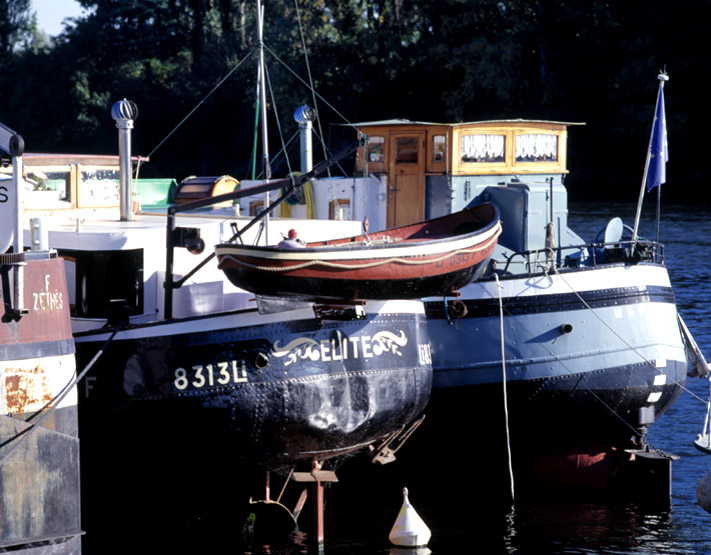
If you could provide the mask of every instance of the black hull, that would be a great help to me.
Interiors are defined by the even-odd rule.
[[[425,407],[431,386],[431,367],[421,359],[420,345],[428,345],[423,315],[380,315],[350,322],[320,322],[314,318],[248,326],[234,327],[242,315],[235,313],[232,327],[192,333],[180,331],[181,323],[142,327],[142,337],[131,340],[131,330],[115,337],[88,378],[88,396],[81,399],[82,423],[88,433],[95,418],[121,423],[127,413],[140,414],[146,433],[167,432],[150,424],[156,420],[177,422],[171,427],[181,430],[180,422],[193,421],[227,435],[238,455],[274,468],[302,459],[324,459],[359,449],[410,421]],[[77,360],[85,365],[102,344],[105,334],[77,338]],[[197,318],[187,322],[194,327],[210,320]]]
[[[161,335],[161,325],[146,326],[119,334],[90,373],[84,389],[89,397],[80,396],[84,506],[102,510],[98,515],[90,508],[85,523],[89,543],[120,535],[125,526],[116,521],[130,506],[130,530],[170,534],[177,520],[198,528],[207,526],[215,538],[234,533],[240,509],[251,496],[263,500],[265,470],[284,472],[293,467],[310,470],[312,458],[323,462],[328,469],[338,465],[348,456],[358,454],[418,416],[428,402],[431,386],[431,364],[422,353],[429,345],[421,303],[420,308],[420,313],[375,313],[362,320],[330,322],[284,316],[269,323],[236,326],[246,318],[261,318],[253,312],[227,314],[218,329],[208,330],[211,318],[191,318],[183,324],[202,331]],[[84,365],[101,345],[106,334],[77,337],[78,364]],[[185,541],[204,540],[204,534],[196,529],[186,532]],[[216,384],[223,362],[229,362],[224,385]],[[213,386],[209,385],[208,365],[213,365]]]

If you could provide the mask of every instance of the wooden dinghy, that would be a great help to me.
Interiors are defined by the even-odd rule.
[[[328,241],[307,243],[300,246],[283,242],[278,246],[255,246],[228,244],[216,245],[219,266],[234,285],[256,294],[287,296],[304,300],[341,299],[412,299],[450,294],[474,280],[482,273],[501,233],[501,226],[498,209],[494,205],[486,203],[446,216],[375,233]]]

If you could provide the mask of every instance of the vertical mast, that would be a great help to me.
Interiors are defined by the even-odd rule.
[[[258,80],[258,89],[261,123],[262,145],[262,170],[265,184],[271,180],[271,170],[269,156],[267,128],[266,89],[266,76],[264,60],[263,21],[263,8],[260,0],[256,0],[257,8],[257,23],[259,55]],[[267,215],[264,220],[265,240],[267,245],[269,241],[268,232],[269,215]],[[264,208],[270,204],[269,193],[265,192]]]

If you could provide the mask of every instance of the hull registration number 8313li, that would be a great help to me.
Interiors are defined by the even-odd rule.
[[[232,360],[233,361],[219,362],[214,364],[198,365],[192,366],[192,373],[184,368],[177,368],[174,373],[174,378],[173,385],[177,390],[196,389],[207,387],[241,383],[247,382],[247,378],[246,365],[244,361]]]

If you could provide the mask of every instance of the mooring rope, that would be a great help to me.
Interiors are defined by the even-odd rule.
[[[512,463],[512,459],[509,424],[507,388],[507,386],[504,326],[504,316],[502,292],[503,287],[500,285],[498,274],[494,273],[498,292],[500,327],[500,333],[502,368],[502,377],[505,423],[506,431],[507,453],[507,458],[510,481],[511,495],[511,501],[513,502],[515,498],[514,491],[514,477]]]

